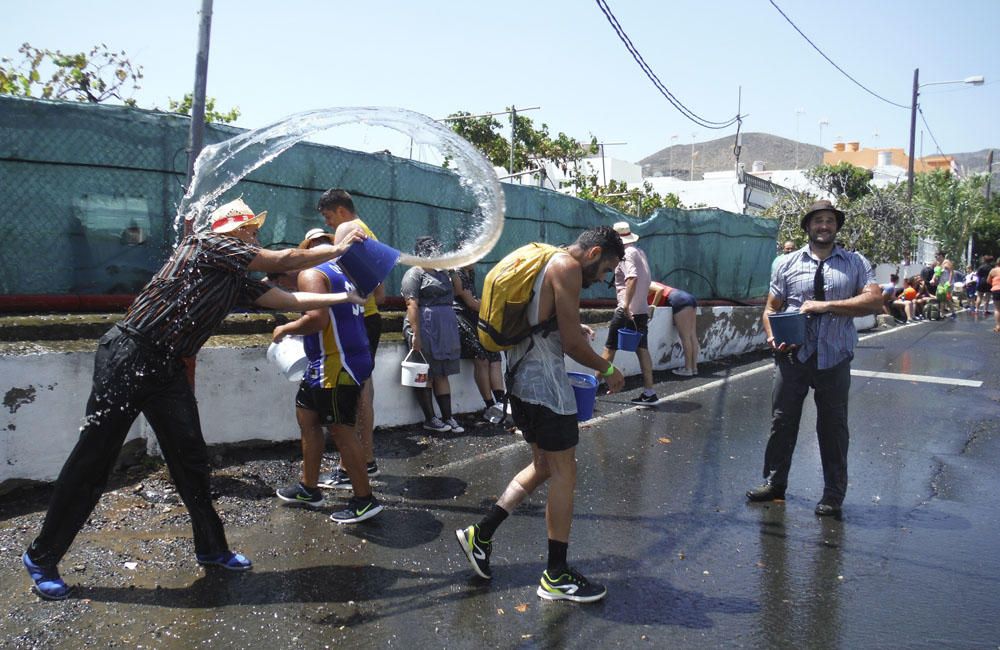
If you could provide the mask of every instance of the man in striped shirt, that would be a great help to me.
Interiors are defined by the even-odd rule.
[[[763,475],[767,483],[746,492],[750,501],[758,502],[784,499],[792,457],[798,434],[802,405],[809,389],[813,388],[817,411],[817,431],[824,478],[824,493],[814,511],[819,516],[839,515],[847,488],[848,412],[848,395],[850,384],[850,365],[857,337],[853,317],[877,313],[882,305],[881,291],[870,263],[861,254],[847,251],[836,244],[836,236],[844,222],[844,213],[824,200],[814,203],[800,222],[808,237],[807,245],[783,257],[773,272],[763,318],[763,324],[769,345],[775,350],[775,373],[772,397],[772,427],[765,453]],[[769,316],[787,309],[797,310],[808,315],[803,345],[789,345],[773,337]]]
[[[365,237],[357,230],[337,245],[275,251],[262,248],[256,238],[267,212],[255,215],[241,199],[219,207],[210,217],[211,230],[185,237],[168,261],[141,291],[124,318],[100,339],[95,359],[92,391],[78,442],[58,477],[41,532],[21,558],[41,598],[56,600],[66,598],[71,590],[60,577],[56,567],[99,500],[131,424],[141,412],[153,428],[174,483],[191,516],[196,560],[201,564],[235,570],[251,569],[251,561],[229,549],[221,521],[213,506],[209,485],[210,469],[193,390],[184,371],[183,357],[193,356],[236,304],[299,312],[349,302],[360,305],[364,301],[354,293],[289,293],[249,277],[249,272],[288,272],[309,268],[342,255],[352,243]]]

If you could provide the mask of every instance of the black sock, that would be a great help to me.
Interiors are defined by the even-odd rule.
[[[417,395],[418,403],[424,415],[425,421],[430,421],[434,416],[434,412],[432,400],[432,390],[429,388],[417,388]]]
[[[441,412],[441,418],[446,421],[452,418],[451,398],[450,394],[434,395]]]
[[[496,401],[492,399],[484,399],[485,405],[487,409],[495,405]]]
[[[556,577],[564,571],[567,567],[567,562],[568,542],[562,542],[550,539],[548,541],[548,564],[547,568],[548,572],[551,577]]]
[[[482,541],[487,541],[491,540],[496,530],[503,521],[509,516],[508,512],[495,503],[490,510],[478,524],[479,539]]]
[[[502,403],[506,396],[506,391],[502,390],[493,390],[494,400],[498,403]]]

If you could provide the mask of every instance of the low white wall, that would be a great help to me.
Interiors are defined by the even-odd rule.
[[[57,352],[0,356],[0,384],[4,392],[3,418],[0,422],[0,484],[13,479],[54,480],[77,438],[91,384],[93,352]],[[290,440],[299,437],[293,406],[297,384],[285,380],[277,368],[266,361],[264,347],[205,347],[198,355],[196,387],[203,430],[208,444],[231,443],[253,440]],[[759,307],[698,308],[698,329],[702,361],[745,353],[764,345]],[[400,386],[400,364],[405,352],[404,343],[383,341],[379,348],[374,375],[376,425],[391,426],[420,422],[421,416],[411,389]],[[650,323],[649,345],[655,368],[664,369],[683,366],[680,344],[676,340],[669,308],[659,308]],[[483,406],[472,378],[472,362],[462,361],[462,373],[451,380],[454,410],[459,413],[478,410]],[[145,438],[151,451],[156,454],[155,437],[142,417],[131,428],[128,439]],[[639,374],[636,355],[619,351],[615,363],[627,375]],[[593,346],[600,353],[607,335],[607,326],[599,328]],[[859,329],[874,327],[874,316],[869,321],[858,319]],[[568,360],[569,371],[580,367]]]

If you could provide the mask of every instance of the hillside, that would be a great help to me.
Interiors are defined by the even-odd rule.
[[[799,143],[796,159],[796,142],[792,140],[764,133],[745,133],[743,137],[743,144],[740,159],[749,171],[754,161],[764,161],[767,170],[805,168],[821,165],[824,149],[813,144]],[[639,161],[645,176],[673,176],[687,180],[691,171],[692,147],[690,143],[674,145],[663,149]],[[735,162],[733,153],[734,137],[730,135],[719,139],[694,144],[694,178],[699,180],[704,172],[731,170]],[[989,149],[973,152],[951,153],[963,174],[972,174],[985,171]],[[1000,150],[995,150],[993,171],[995,192],[1000,190]]]
[[[796,169],[796,141],[763,133],[743,133],[740,160],[749,171],[754,161],[763,161],[768,169]],[[645,176],[675,176],[686,180],[690,176],[692,147],[690,143],[674,145],[661,150],[639,161]],[[700,179],[703,172],[731,170],[736,162],[733,152],[734,136],[727,136],[715,140],[694,144],[694,179]],[[798,143],[798,168],[808,168],[821,164],[824,149],[815,145]]]

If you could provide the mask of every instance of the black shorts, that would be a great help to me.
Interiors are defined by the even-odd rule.
[[[300,385],[295,401],[296,407],[316,412],[319,416],[322,425],[339,424],[349,426],[356,424],[357,406],[360,394],[360,386],[355,384],[338,385],[334,388],[311,387],[304,380]]]
[[[364,317],[364,322],[369,344],[371,356],[374,363],[379,345],[382,328],[382,318],[380,312]]]
[[[612,350],[618,350],[618,330],[623,328],[626,329],[634,329],[642,335],[637,347],[640,349],[647,349],[648,314],[642,314],[636,315],[630,320],[623,309],[619,308],[615,310],[614,315],[609,325],[608,337],[605,343],[605,348]]]
[[[522,431],[525,441],[531,444],[535,444],[544,451],[561,451],[575,447],[579,441],[579,433],[578,422],[575,414],[567,415],[558,414],[543,406],[522,401],[511,394],[510,399],[512,416],[517,427]]]

